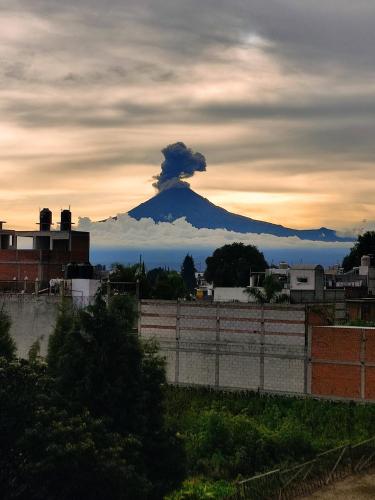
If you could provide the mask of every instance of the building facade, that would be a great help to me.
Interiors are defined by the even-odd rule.
[[[42,283],[47,283],[52,279],[65,277],[68,265],[72,263],[82,266],[89,266],[90,252],[90,233],[72,230],[71,214],[69,210],[62,211],[59,230],[52,230],[52,213],[47,209],[43,209],[40,213],[39,231],[21,231],[4,229],[4,222],[0,223],[0,280],[2,284],[27,280],[31,282],[38,281]]]

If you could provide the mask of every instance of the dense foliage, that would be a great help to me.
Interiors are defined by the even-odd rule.
[[[152,270],[147,273],[147,279],[150,286],[150,298],[154,299],[169,300],[176,300],[185,297],[187,292],[184,281],[181,275],[175,271],[168,271],[157,267],[156,269]]]
[[[208,257],[206,260],[207,267],[205,273],[205,277],[208,282],[212,283],[216,286],[231,287],[244,287],[249,285],[250,271],[255,272],[264,272],[268,266],[263,254],[254,245],[245,245],[242,243],[235,243],[226,245],[215,250],[212,256]]]
[[[152,485],[150,497],[159,498],[175,484],[178,483],[183,473],[183,458],[173,433],[165,428],[163,414],[163,388],[165,384],[164,362],[156,353],[156,349],[151,345],[141,345],[138,335],[132,332],[135,316],[134,304],[129,296],[119,295],[113,297],[108,305],[99,294],[94,304],[74,315],[64,308],[57,324],[56,333],[51,336],[47,360],[50,374],[54,377],[58,392],[76,408],[85,407],[96,418],[104,419],[109,430],[124,436],[136,436],[140,444],[140,450],[144,472]]]
[[[10,330],[11,324],[10,318],[3,308],[0,308],[0,357],[4,357],[5,359],[10,360],[14,358],[16,353],[16,345],[10,334]]]
[[[140,264],[129,266],[125,266],[121,264],[114,264],[110,276],[110,281],[114,283],[114,290],[118,287],[121,292],[125,291],[135,293],[136,289],[136,282],[138,282],[140,298],[145,299],[177,300],[186,296],[187,290],[183,277],[175,271],[171,271],[160,267],[152,269],[146,272],[144,264]],[[125,282],[128,283],[123,290],[121,283]]]
[[[225,499],[229,496],[235,493],[234,485],[226,481],[214,481],[201,478],[193,478],[185,481],[184,482],[181,489],[172,493],[166,497],[166,500],[200,500]]]
[[[61,399],[54,387],[54,381],[47,375],[45,366],[23,361],[7,362],[4,358],[0,360],[0,490],[2,499],[33,500],[49,499],[54,500],[77,500],[83,498],[102,499],[104,490],[113,500],[134,499],[143,499],[152,488],[140,465],[140,443],[135,439],[110,432],[102,420],[93,418],[88,411],[83,409],[74,411],[66,400]]]
[[[232,481],[240,477],[250,477],[259,472],[309,459],[320,452],[351,441],[359,441],[375,435],[375,405],[359,405],[301,398],[274,396],[248,392],[238,393],[229,393],[200,389],[187,389],[168,387],[168,420],[177,427],[185,444],[188,466],[188,474],[192,477],[211,481],[220,480]],[[171,498],[196,498],[193,494],[188,496],[186,487],[178,493],[185,491],[184,496]],[[210,498],[222,498],[218,495]],[[196,478],[195,485],[200,482]]]
[[[361,262],[361,257],[364,255],[375,255],[375,231],[367,231],[363,235],[359,235],[357,241],[350,251],[350,252],[343,260],[342,264],[345,271],[348,271],[354,267],[359,266]]]
[[[30,361],[0,358],[0,490],[2,499],[31,500],[50,499],[54,500],[97,499],[107,498],[113,500],[160,499],[178,485],[184,476],[184,455],[176,432],[167,427],[164,416],[165,373],[163,360],[157,356],[155,345],[143,345],[132,330],[135,318],[134,304],[128,296],[115,295],[107,305],[99,294],[93,306],[75,312],[65,302],[62,306],[54,334],[50,338],[46,364],[40,359],[36,350]]]

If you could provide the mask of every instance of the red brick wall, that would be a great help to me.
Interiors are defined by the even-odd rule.
[[[312,354],[312,359],[323,360],[348,361],[360,361],[360,344],[362,333],[362,329],[349,329],[334,327],[323,327],[325,328],[314,327],[313,331]]]
[[[320,395],[337,397],[356,398],[360,398],[360,384],[361,378],[360,371],[360,367],[336,364],[334,365],[317,363],[313,365],[312,380],[312,393],[316,395]]]
[[[313,395],[341,397],[356,399],[366,399],[375,400],[375,329],[356,327],[323,327],[315,326],[312,331],[311,350],[311,391]]]
[[[368,399],[375,400],[375,367],[366,367],[365,370],[365,398]]]
[[[9,264],[3,265],[5,264],[0,263],[0,281],[4,281],[13,280],[13,276],[14,277],[18,278],[18,265],[16,264]]]
[[[71,243],[72,261],[77,262],[88,262],[90,258],[90,234],[83,232],[71,232]]]

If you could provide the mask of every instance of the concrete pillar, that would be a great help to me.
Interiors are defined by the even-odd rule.
[[[261,330],[260,357],[260,368],[259,387],[262,392],[264,389],[264,355],[265,347],[264,349],[265,337],[265,317],[264,304],[261,304]]]
[[[220,383],[220,307],[219,303],[217,303],[216,308],[216,346],[215,351],[216,349],[215,360],[215,387],[219,387]]]
[[[180,302],[178,299],[177,303],[176,320],[176,348],[175,369],[175,383],[179,383],[179,365],[180,343]]]

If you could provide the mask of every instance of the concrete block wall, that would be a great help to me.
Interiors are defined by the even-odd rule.
[[[306,315],[305,306],[244,304],[220,303],[216,304],[146,300],[140,302],[139,333],[144,338],[156,338],[159,343],[162,354],[166,357],[168,382],[173,383],[210,386],[226,388],[246,389],[293,393],[306,393],[306,375],[307,368],[306,345]]]
[[[25,294],[5,294],[0,296],[0,310],[3,306],[4,309],[10,316],[12,323],[10,332],[17,345],[18,355],[25,358],[28,356],[28,352],[31,346],[38,338],[43,337],[41,344],[41,355],[46,354],[49,335],[53,332],[58,314],[58,310],[61,298],[53,296],[36,296]]]

